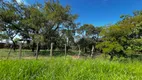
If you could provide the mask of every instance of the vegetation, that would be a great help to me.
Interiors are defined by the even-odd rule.
[[[142,68],[142,34],[142,11],[136,11],[131,15],[120,15],[121,20],[114,24],[109,25],[105,26],[95,26],[91,24],[86,24],[88,23],[82,25],[76,21],[79,15],[71,13],[71,7],[67,5],[65,6],[60,4],[59,0],[45,0],[44,4],[37,3],[28,5],[26,5],[23,3],[19,3],[15,0],[8,1],[0,0],[0,41],[5,41],[5,43],[0,43],[0,48],[4,44],[3,49],[0,49],[0,77],[1,80],[47,80],[45,79],[53,80],[112,80],[141,80]],[[36,60],[33,59],[35,56]],[[5,60],[10,59],[11,60]]]
[[[81,26],[80,25],[80,24],[75,22],[78,16],[75,14],[73,14],[69,11],[71,10],[70,6],[62,6],[58,0],[53,0],[45,1],[45,5],[37,3],[32,5],[19,4],[16,0],[14,0],[11,2],[1,1],[0,12],[0,24],[1,30],[0,34],[2,39],[6,39],[12,41],[12,46],[10,47],[14,49],[15,52],[16,48],[16,44],[20,45],[21,42],[25,42],[29,48],[27,49],[32,49],[33,53],[36,57],[36,59],[38,59],[38,55],[40,51],[41,47],[43,49],[52,49],[50,48],[62,50],[65,48],[67,52],[70,49],[74,50],[78,50],[83,53],[87,53],[88,55],[93,56],[95,52],[96,53],[104,53],[110,55],[110,60],[112,60],[114,56],[123,57],[127,58],[129,56],[127,55],[136,54],[141,54],[142,52],[142,48],[141,44],[142,38],[142,11],[135,11],[132,16],[130,15],[123,15],[121,16],[122,20],[112,25],[101,27],[95,27],[91,24],[85,24]],[[21,39],[16,39],[18,38],[15,36],[17,36]],[[11,53],[10,51],[9,54]]]
[[[96,46],[101,49],[102,49],[104,53],[109,54],[111,57],[112,60],[114,58],[112,57],[116,55],[120,57],[121,55],[125,57],[127,57],[127,54],[137,54],[135,53],[141,54],[142,50],[141,46],[142,36],[141,29],[142,31],[142,16],[141,11],[137,11],[139,12],[134,12],[134,16],[130,16],[128,17],[123,15],[122,20],[115,24],[103,29],[100,34],[102,37],[103,42],[102,42]]]
[[[142,70],[142,65],[140,62],[136,61],[133,63],[132,62],[128,60],[123,60],[126,62],[120,61],[113,61],[111,62],[107,60],[94,59],[96,60],[90,59],[85,59],[87,60],[81,59],[73,59],[69,57],[68,56],[65,60],[64,56],[59,58],[54,58],[50,59],[42,58],[38,60],[1,60],[0,63],[0,76],[1,80],[8,80],[6,79],[16,80],[20,79],[25,80],[46,80],[44,79],[53,80],[107,80],[105,79],[110,80],[110,79],[117,80],[139,80],[142,78],[141,73],[142,73],[141,68]]]

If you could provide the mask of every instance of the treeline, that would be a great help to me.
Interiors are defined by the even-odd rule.
[[[25,41],[31,48],[34,53],[36,48],[36,55],[38,55],[38,53],[40,50],[41,45],[44,45],[48,47],[46,48],[50,48],[50,44],[53,43],[54,43],[54,47],[58,48],[62,48],[66,42],[66,38],[68,37],[67,32],[72,35],[75,32],[72,32],[76,29],[77,25],[74,20],[78,17],[77,16],[76,14],[71,14],[70,10],[70,6],[65,6],[65,7],[60,4],[58,0],[56,1],[53,0],[45,1],[44,5],[37,3],[31,5],[19,4],[16,0],[12,0],[11,2],[2,0],[0,3],[0,23],[1,29],[0,27],[1,33],[1,39],[8,39],[13,42],[11,43],[14,44],[10,47],[13,48],[15,51],[16,47],[16,42],[23,41]],[[17,37],[19,38],[16,38]]]
[[[114,56],[118,56],[119,57],[123,56],[124,57],[129,57],[126,55],[131,54],[141,54],[142,52],[142,11],[134,11],[132,16],[130,15],[123,15],[119,17],[123,19],[122,20],[113,25],[107,26],[109,27],[104,27],[100,34],[101,38],[104,41],[100,43],[96,46],[96,47],[102,50],[104,51],[102,52],[108,54],[112,57],[109,59],[113,59]]]
[[[16,46],[15,48],[17,42],[26,42],[26,43],[33,52],[34,52],[37,57],[40,50],[42,46],[45,49],[57,49],[62,50],[66,49],[65,53],[70,49],[79,50],[79,54],[77,55],[81,55],[81,51],[83,53],[89,53],[92,58],[95,53],[103,53],[107,54],[111,56],[110,59],[113,59],[114,56],[122,57],[127,57],[128,54],[138,54],[142,52],[142,11],[135,11],[133,16],[127,15],[122,15],[121,18],[122,20],[113,25],[109,25],[102,27],[96,27],[91,24],[85,24],[81,26],[80,24],[75,21],[79,15],[75,14],[71,14],[71,7],[67,5],[68,6],[62,6],[58,0],[49,0],[47,1],[45,0],[44,4],[37,3],[29,5],[21,4],[22,3],[19,4],[16,0],[12,0],[11,2],[1,0],[0,5],[0,38],[1,40],[5,39],[9,39],[12,43],[11,49],[16,49]]]

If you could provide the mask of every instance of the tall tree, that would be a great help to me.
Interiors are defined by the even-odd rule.
[[[14,39],[20,32],[21,30],[19,26],[19,21],[21,18],[21,14],[19,9],[19,5],[18,7],[16,1],[9,2],[5,2],[3,0],[0,4],[1,4],[0,8],[1,12],[0,10],[0,16],[1,28],[2,26],[1,31],[2,33],[6,33],[6,34],[13,43],[13,46],[14,52],[16,48],[15,49],[16,43],[15,45]]]
[[[97,49],[95,47],[97,42],[99,41],[99,34],[101,30],[101,27],[94,27],[93,25],[89,24],[85,24],[78,29],[78,34],[79,34],[81,39],[78,41],[78,43],[81,47],[83,49],[84,47],[84,51],[87,52],[86,49],[88,48],[90,50],[91,54],[92,57],[94,53],[94,51]]]
[[[136,12],[135,11],[134,16],[124,16],[122,17],[123,19],[117,23],[108,27],[104,28],[101,32],[101,34],[100,34],[103,40],[103,42],[99,43],[97,46],[97,48],[99,48],[103,50],[103,52],[108,54],[112,57],[110,58],[112,61],[113,57],[114,56],[121,56],[121,55],[125,57],[128,53],[131,54],[138,52],[142,51],[141,50],[141,46],[139,45],[142,39],[141,37],[142,37],[141,33],[142,27],[141,29],[142,25],[142,17],[141,12]]]

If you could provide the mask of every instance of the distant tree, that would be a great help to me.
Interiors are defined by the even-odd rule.
[[[78,46],[79,44],[82,49],[84,48],[84,51],[87,52],[87,48],[90,50],[91,54],[92,57],[94,53],[94,51],[97,49],[95,47],[97,42],[99,41],[99,34],[101,30],[101,27],[94,27],[93,25],[89,24],[85,24],[78,29],[78,33],[80,36],[80,40],[78,42]]]

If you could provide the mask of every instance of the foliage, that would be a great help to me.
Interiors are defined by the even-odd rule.
[[[85,24],[79,28],[77,32],[78,32],[79,36],[79,38],[77,42],[78,46],[79,44],[82,50],[85,49],[85,52],[87,52],[86,49],[89,49],[90,52],[92,48],[92,46],[96,46],[96,45],[99,41],[99,34],[102,29],[101,27],[95,27],[91,24]]]
[[[85,50],[85,52],[92,52],[90,51],[102,52],[110,55],[111,57],[117,55],[121,56],[121,55],[125,56],[128,54],[134,54],[136,53],[141,54],[142,52],[142,48],[141,44],[142,38],[142,11],[135,11],[134,10],[133,15],[122,15],[120,16],[121,20],[117,22],[118,23],[111,25],[106,26],[108,27],[98,27],[91,24],[84,24],[80,26],[80,24],[75,21],[78,17],[78,15],[74,14],[71,13],[71,7],[68,5],[64,6],[58,1],[60,0],[52,0],[44,1],[44,4],[37,3],[29,5],[22,4],[18,4],[16,0],[8,1],[2,1],[4,0],[0,1],[0,38],[4,39],[8,39],[12,41],[14,50],[16,49],[14,47],[16,44],[14,40],[17,36],[23,39],[20,40],[27,41],[28,45],[29,43],[33,44],[31,45],[33,53],[36,46],[37,52],[39,52],[41,47],[42,46],[43,46],[47,49],[49,49],[51,43],[54,43],[54,48],[62,49],[63,51],[64,47],[64,43],[68,45],[66,46],[71,48],[73,46],[75,47],[80,46],[81,50]]]
[[[121,16],[122,20],[115,24],[105,28],[101,31],[100,35],[102,38],[103,42],[102,42],[99,44],[98,44],[97,48],[101,49],[105,53],[109,54],[113,52],[114,54],[118,54],[118,52],[121,56],[121,53],[127,54],[128,53],[132,54],[137,52],[140,53],[141,51],[141,40],[142,42],[141,38],[142,34],[141,33],[142,27],[141,23],[142,19],[142,16],[140,12],[136,13],[134,13],[134,16],[125,15]],[[109,56],[114,56],[112,55],[111,55]]]
[[[114,42],[106,41],[104,42],[103,42],[97,45],[96,48],[98,48],[102,49],[104,53],[108,54],[112,52],[113,51],[119,52],[123,50],[123,48],[118,42]]]
[[[5,34],[2,33],[6,33],[6,35],[13,43],[15,46],[14,38],[18,36],[19,37],[21,37],[23,41],[27,41],[27,43],[31,42],[33,45],[33,52],[36,45],[44,44],[48,46],[49,48],[50,43],[53,42],[55,43],[53,44],[59,43],[62,45],[64,45],[66,43],[62,44],[59,42],[65,42],[63,41],[58,41],[60,40],[55,38],[67,38],[64,36],[66,35],[57,35],[60,34],[62,30],[66,29],[69,31],[71,31],[71,34],[64,33],[62,33],[67,35],[68,38],[69,36],[70,41],[73,41],[73,31],[75,34],[76,23],[74,22],[77,17],[77,15],[71,14],[69,6],[65,6],[65,7],[60,4],[58,0],[56,1],[45,1],[45,4],[41,4],[37,3],[29,5],[19,4],[18,4],[15,0],[10,2],[8,1],[1,1],[0,11],[1,9],[0,16],[0,29],[3,40],[5,35]],[[61,39],[63,40],[65,39]]]
[[[110,62],[107,60],[103,61],[105,60],[95,59],[96,60],[90,59],[81,59],[75,60],[68,57],[65,60],[64,57],[60,57],[62,58],[55,58],[49,59],[43,58],[39,60],[6,60],[8,61],[2,60],[0,62],[0,76],[1,80],[10,79],[15,80],[19,79],[38,80],[44,79],[53,80],[53,79],[57,80],[90,80],[88,79],[95,80],[105,80],[103,79],[111,80],[109,79],[118,80],[128,80],[132,79],[135,80],[139,80],[142,78],[141,73],[142,73],[141,68],[142,70],[142,66],[141,62],[135,61],[135,63],[133,63],[129,61],[125,62],[121,62],[115,61]]]

